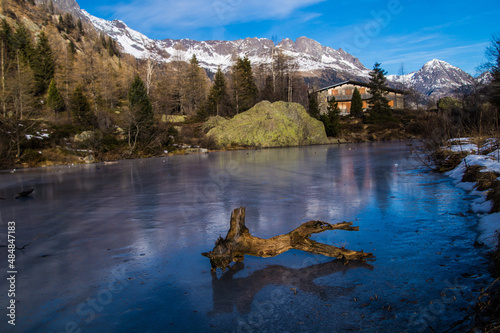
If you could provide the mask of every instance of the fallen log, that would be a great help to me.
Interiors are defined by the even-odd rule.
[[[242,262],[244,259],[244,255],[256,256],[265,258],[270,257],[274,257],[291,249],[295,249],[336,258],[341,259],[346,263],[350,260],[357,260],[364,261],[365,259],[373,257],[372,253],[366,253],[362,251],[355,251],[321,243],[311,240],[310,236],[315,233],[320,233],[329,230],[337,230],[358,231],[359,227],[352,226],[353,222],[343,222],[335,224],[330,224],[325,222],[313,220],[305,223],[288,233],[267,239],[262,239],[251,235],[245,224],[245,208],[241,207],[234,210],[231,215],[230,228],[224,240],[221,236],[216,242],[213,251],[202,253],[202,255],[210,258],[211,270],[214,271],[218,268],[224,270],[229,267],[232,262]]]

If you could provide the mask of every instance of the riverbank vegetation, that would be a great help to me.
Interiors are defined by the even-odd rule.
[[[385,73],[378,63],[372,72],[371,88],[376,92],[367,112],[363,113],[355,103],[352,115],[342,117],[334,100],[326,113],[321,115],[315,106],[314,87],[307,86],[293,59],[276,49],[271,67],[252,64],[248,58],[234,57],[233,66],[226,72],[219,70],[215,73],[202,69],[197,58],[185,59],[179,54],[172,54],[167,64],[154,58],[139,60],[121,52],[119,46],[111,37],[98,34],[93,27],[52,5],[38,4],[28,1],[5,0],[6,7],[0,15],[0,133],[0,169],[90,162],[164,155],[168,153],[183,153],[192,148],[222,149],[202,128],[210,116],[220,116],[228,119],[245,112],[261,101],[297,103],[305,107],[311,117],[321,120],[332,142],[344,141],[355,142],[417,138],[425,136],[427,123],[434,124],[438,113],[454,103],[447,100],[440,102],[440,109],[430,107],[399,110],[390,110],[382,92],[386,84]],[[483,122],[487,122],[485,112]]]

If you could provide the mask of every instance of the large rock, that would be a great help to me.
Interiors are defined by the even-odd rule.
[[[93,141],[95,137],[95,133],[92,131],[85,131],[83,132],[75,135],[74,140],[77,143],[82,143],[90,141]]]
[[[208,122],[212,128],[208,131],[208,136],[213,137],[216,142],[223,146],[234,145],[264,147],[275,147],[320,144],[329,143],[325,131],[324,126],[320,121],[310,117],[302,105],[296,103],[278,102],[272,103],[265,101],[259,103],[249,110],[236,116],[232,120],[211,119]]]

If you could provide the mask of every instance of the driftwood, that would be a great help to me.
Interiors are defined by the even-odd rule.
[[[221,267],[223,271],[230,266],[231,262],[242,262],[245,255],[249,255],[261,257],[273,257],[278,255],[291,249],[295,249],[336,258],[341,259],[346,263],[350,260],[359,260],[361,261],[374,256],[370,253],[360,252],[321,243],[311,240],[310,236],[315,233],[319,233],[328,230],[337,230],[358,231],[359,227],[352,226],[353,222],[342,222],[333,225],[322,221],[311,221],[303,223],[301,226],[286,234],[277,236],[267,239],[262,239],[251,235],[248,229],[245,225],[245,208],[241,207],[232,212],[230,223],[230,228],[224,240],[221,236],[216,242],[214,249],[207,253],[201,253],[210,259],[212,272]]]

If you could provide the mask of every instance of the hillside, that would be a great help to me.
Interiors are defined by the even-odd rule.
[[[110,145],[102,145],[92,158],[111,152],[111,143],[127,124],[124,102],[137,66],[136,60],[130,55],[122,54],[113,40],[98,33],[92,26],[69,13],[60,11],[57,7],[28,1],[5,0],[5,6],[0,14],[2,47],[2,77],[5,84],[0,87],[0,110],[2,110],[0,122],[0,166],[36,166],[57,163],[80,163],[88,156],[91,147],[108,141]],[[95,141],[78,142],[73,137],[88,130],[96,131]]]

